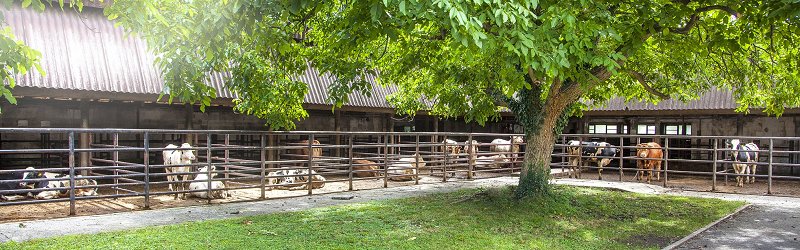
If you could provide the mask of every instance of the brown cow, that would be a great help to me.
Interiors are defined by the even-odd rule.
[[[652,142],[646,143],[641,143],[637,145],[637,157],[641,159],[637,161],[637,169],[636,179],[641,181],[644,177],[645,171],[649,171],[648,172],[647,182],[650,183],[652,179],[653,175],[653,170],[656,170],[657,180],[661,180],[660,179],[661,164],[663,155],[662,147],[658,143]]]
[[[354,159],[353,162],[353,176],[362,178],[367,177],[376,177],[380,176],[379,172],[380,168],[379,168],[378,164],[372,161],[360,159]]]
[[[302,148],[288,149],[287,152],[288,154],[309,156],[308,150],[308,146],[309,142],[308,140],[304,140],[289,144],[295,146],[306,146]],[[322,156],[322,148],[313,148],[312,150],[313,154],[312,157],[314,158],[318,158]],[[321,145],[321,143],[317,140],[315,140],[311,143],[314,145]],[[299,156],[294,156],[297,157]]]

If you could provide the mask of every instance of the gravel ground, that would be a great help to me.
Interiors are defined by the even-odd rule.
[[[744,210],[737,215],[719,224],[700,234],[678,247],[678,249],[800,249],[800,209],[781,206],[755,205]]]

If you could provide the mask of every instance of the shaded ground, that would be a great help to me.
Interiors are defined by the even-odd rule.
[[[793,208],[761,205],[756,205],[748,208],[737,215],[713,227],[678,247],[680,249],[800,249],[800,210],[797,206]]]

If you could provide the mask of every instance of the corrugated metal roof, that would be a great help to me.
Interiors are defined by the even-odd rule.
[[[6,21],[16,36],[26,44],[42,53],[41,65],[47,75],[32,73],[18,78],[18,86],[43,88],[109,92],[109,99],[114,99],[113,93],[159,94],[163,88],[163,83],[158,70],[153,64],[155,56],[148,51],[144,41],[134,36],[125,36],[122,28],[114,27],[114,23],[106,18],[99,9],[86,8],[80,13],[50,8],[41,13],[29,8],[12,7],[10,10],[0,9],[5,13]],[[333,82],[333,77],[320,75],[316,70],[312,69],[297,78],[309,85],[309,92],[305,98],[305,102],[311,104],[327,104],[327,86]],[[368,97],[359,93],[352,93],[348,106],[391,108],[386,99],[387,95],[396,91],[396,87],[383,88],[373,83],[373,96]],[[212,73],[209,78],[208,84],[216,89],[220,98],[236,98],[233,94],[225,88],[226,73]],[[374,77],[368,77],[368,81],[375,83]]]
[[[604,104],[598,107],[592,108],[593,111],[614,111],[627,110],[640,111],[673,110],[732,110],[738,107],[731,90],[715,89],[711,89],[695,100],[684,103],[678,100],[671,99],[662,101],[657,104],[653,104],[649,102],[645,102],[635,101],[627,102],[622,98],[614,98],[608,101]]]

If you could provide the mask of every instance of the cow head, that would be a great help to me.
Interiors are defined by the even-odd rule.
[[[637,151],[636,155],[641,158],[648,158],[649,149],[649,145],[645,143],[639,143],[641,144],[637,144]]]
[[[193,147],[188,143],[183,143],[180,148],[182,148],[181,153],[181,160],[193,161],[197,159],[196,158],[194,150],[191,150],[189,149]]]
[[[521,144],[525,141],[524,140],[522,136],[511,136],[511,143],[514,144]]]
[[[216,167],[213,165],[211,167],[211,174],[209,175],[209,179],[210,179],[216,176],[218,174],[214,171],[216,171]],[[198,170],[199,174],[204,174],[208,173],[208,166],[203,166]]]
[[[736,161],[737,159],[737,157],[735,157],[739,154],[739,150],[741,150],[741,141],[738,139],[733,139],[728,143],[730,146],[731,151],[729,151],[729,156],[731,160]]]
[[[24,170],[28,170],[22,173],[22,181],[18,184],[20,188],[29,188],[31,189],[36,188],[36,184],[37,184],[42,181],[36,181],[30,182],[24,180],[36,179],[45,178],[44,173],[42,172],[35,172],[35,168],[31,167],[28,167]]]
[[[417,166],[418,168],[422,168],[426,166],[426,162],[425,162],[423,157],[420,154],[416,153],[415,152],[414,157],[417,164],[418,162]]]

